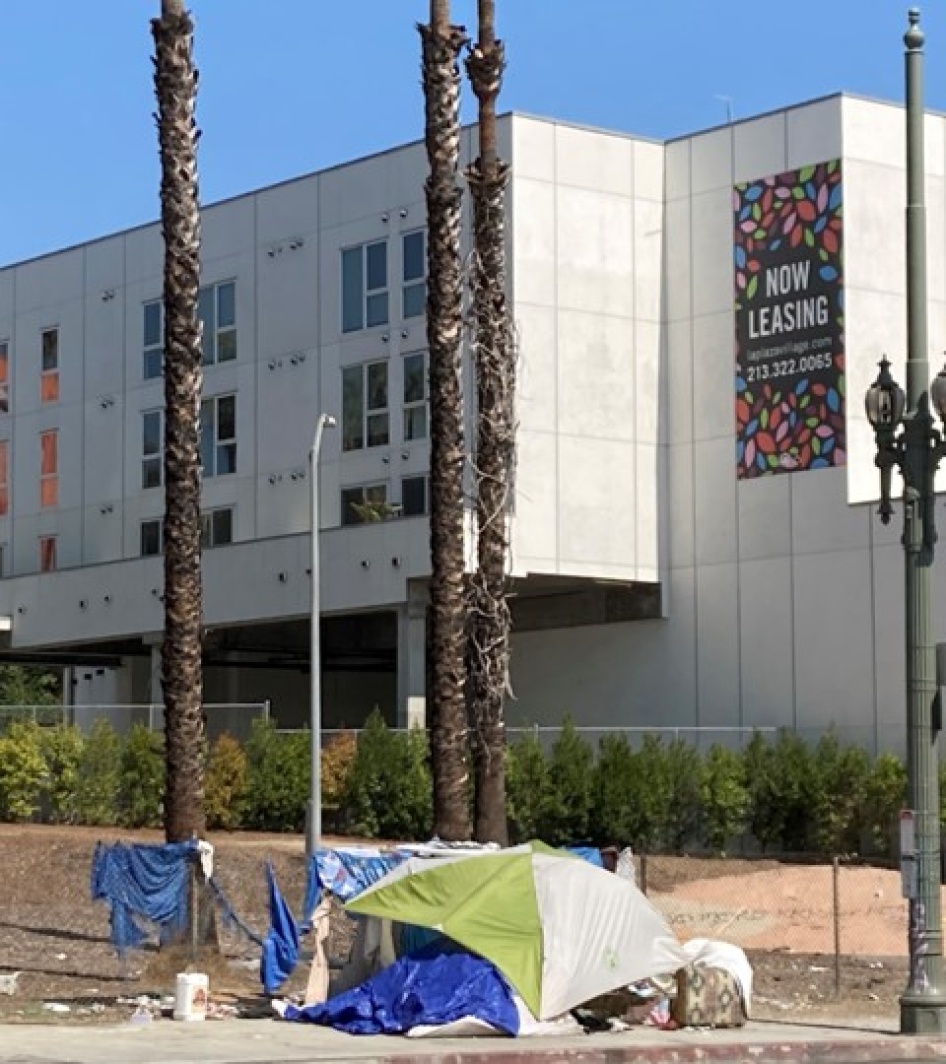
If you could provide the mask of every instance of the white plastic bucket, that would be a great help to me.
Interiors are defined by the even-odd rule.
[[[176,981],[175,1002],[173,1016],[174,1020],[189,1021],[202,1021],[206,1019],[209,994],[209,979],[206,974],[198,973],[178,973]]]

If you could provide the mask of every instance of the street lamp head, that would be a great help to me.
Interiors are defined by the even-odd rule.
[[[933,381],[930,388],[930,396],[932,404],[940,419],[946,424],[946,365],[936,376]]]
[[[324,427],[333,428],[337,426],[337,422],[336,418],[332,415],[328,414],[322,414]]]
[[[889,370],[890,364],[885,355],[879,363],[880,371],[875,381],[865,393],[865,407],[868,420],[875,431],[892,430],[899,424],[903,416],[906,400],[904,392],[892,377]]]

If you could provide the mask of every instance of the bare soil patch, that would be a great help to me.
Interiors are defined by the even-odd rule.
[[[842,929],[841,996],[835,994],[830,869],[763,861],[648,858],[647,892],[683,938],[699,935],[735,941],[746,949],[755,970],[755,1018],[819,1022],[840,1018],[866,1022],[893,1020],[906,979],[906,918],[895,873],[873,869],[842,869]],[[141,995],[163,997],[172,994],[177,967],[153,946],[118,958],[109,940],[108,907],[90,900],[90,870],[95,841],[162,842],[158,832],[120,832],[93,828],[0,824],[0,976],[19,970],[16,994],[0,996],[0,1022],[127,1022]],[[299,835],[213,834],[216,876],[237,913],[258,935],[265,935],[268,921],[264,863],[272,860],[280,887],[298,915],[305,884],[304,845]],[[262,993],[258,975],[259,947],[238,930],[220,925],[224,959],[211,974],[211,1001],[238,1006],[242,1015],[270,1015],[268,1000]],[[329,955],[344,956],[351,936],[351,924],[340,911],[333,917]],[[302,964],[283,992],[302,991],[308,967]],[[68,1013],[49,1012],[47,1002],[70,1006]]]

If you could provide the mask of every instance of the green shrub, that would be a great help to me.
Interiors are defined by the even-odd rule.
[[[704,839],[710,849],[718,853],[723,853],[732,839],[746,831],[750,808],[750,798],[744,762],[738,753],[715,743],[709,750],[704,760],[700,789],[702,808],[701,826]]]
[[[637,820],[636,811],[631,807],[634,788],[633,778],[636,770],[633,750],[624,734],[609,734],[602,737],[593,776],[594,805],[592,815],[592,833],[594,840],[601,845],[614,845],[621,847],[636,843]]]
[[[900,812],[905,806],[907,798],[907,780],[906,769],[901,759],[891,753],[885,753],[876,758],[870,768],[865,787],[865,805],[863,819],[863,847],[869,853],[890,855]],[[941,801],[946,800],[946,794],[941,790]],[[941,811],[941,823],[946,822]],[[943,770],[941,766],[941,785],[943,780]]]
[[[122,744],[115,730],[105,718],[98,718],[84,741],[79,762],[76,792],[76,814],[81,823],[111,827],[117,822],[119,789],[120,785]]]
[[[631,789],[630,800],[633,828],[632,843],[637,850],[655,852],[668,844],[674,783],[666,746],[659,735],[648,733],[643,738],[641,745],[632,755]]]
[[[811,819],[810,840],[816,850],[825,854],[853,853],[859,850],[863,812],[867,799],[867,783],[870,771],[870,761],[865,751],[855,746],[843,746],[832,730],[820,739],[811,757],[811,794],[808,806]]]
[[[419,729],[398,733],[388,728],[380,712],[375,709],[358,737],[356,753],[349,772],[340,810],[341,822],[353,833],[373,837],[404,840],[429,838],[433,820],[432,787],[426,734]]]
[[[592,748],[578,733],[571,717],[566,717],[562,728],[552,748],[548,769],[547,803],[541,815],[539,825],[541,837],[551,845],[563,845],[588,840],[591,823],[591,812],[594,799],[594,753]]]
[[[54,727],[41,729],[40,748],[46,767],[46,772],[43,789],[43,804],[45,817],[55,823],[73,823],[78,818],[77,791],[80,764],[84,742],[80,729],[73,725],[60,724]]]
[[[208,828],[232,831],[241,826],[247,789],[247,757],[240,743],[231,734],[221,734],[211,748],[208,760],[205,783],[205,808]]]
[[[534,734],[528,734],[507,747],[506,758],[506,807],[511,842],[518,843],[541,837],[546,827],[551,788],[549,766],[539,739]]]
[[[160,826],[162,819],[165,779],[164,741],[161,734],[152,731],[142,724],[136,724],[122,746],[120,757],[120,776],[118,801],[119,809],[119,822],[124,826],[132,828]]]
[[[247,781],[244,825],[262,831],[301,832],[305,824],[310,782],[310,732],[278,733],[271,721],[255,720],[246,750],[247,766]]]
[[[46,765],[41,750],[40,728],[31,721],[11,723],[0,739],[0,818],[14,822],[30,820],[39,810],[43,786],[46,775]]]
[[[667,798],[661,832],[663,846],[676,853],[682,853],[687,845],[698,841],[702,811],[702,782],[704,771],[703,761],[698,750],[691,744],[681,739],[675,739],[663,749],[662,770]]]

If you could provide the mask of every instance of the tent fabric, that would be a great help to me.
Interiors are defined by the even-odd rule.
[[[321,1004],[300,1008],[287,1003],[283,1012],[285,1019],[329,1026],[352,1034],[400,1034],[419,1026],[448,1024],[469,1017],[474,1017],[509,1035],[515,1035],[519,1028],[519,1016],[509,986],[491,963],[443,942],[432,944],[417,953],[404,956],[369,980]]]
[[[439,930],[457,942],[495,963],[538,1019],[552,1018],[604,992],[656,975],[674,972],[688,959],[664,919],[633,883],[566,853],[535,842],[498,852],[427,860],[412,857],[346,905],[347,910]]]
[[[188,867],[197,851],[197,842],[151,845],[117,843],[110,845],[98,842],[94,851],[91,873],[91,895],[93,900],[104,900],[110,904],[111,940],[121,957],[128,949],[142,945],[148,937],[147,931],[137,922],[136,917],[142,917],[159,925],[163,938],[186,926],[188,910]]]
[[[287,903],[279,890],[271,862],[267,862],[266,873],[269,893],[270,927],[263,945],[260,966],[261,981],[265,992],[272,994],[289,978],[298,963],[300,935],[299,927]]]

